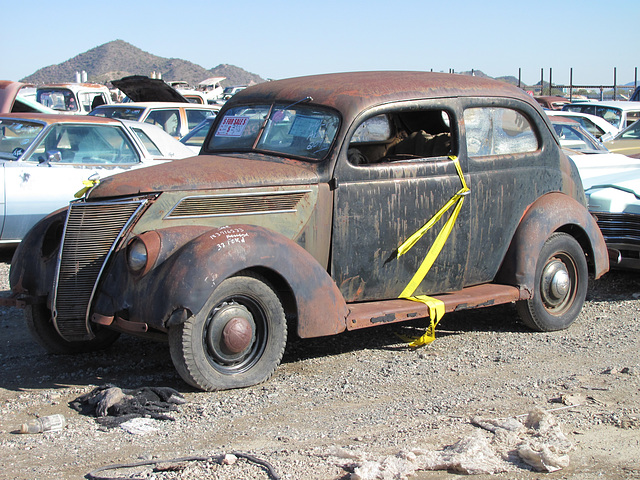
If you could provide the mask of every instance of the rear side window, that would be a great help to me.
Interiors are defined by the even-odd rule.
[[[180,114],[178,109],[164,109],[162,110],[154,110],[150,112],[144,121],[147,123],[158,126],[171,136],[178,137],[180,130]]]
[[[192,129],[206,119],[207,117],[216,115],[214,111],[210,110],[187,109],[186,112],[188,127],[189,131]]]
[[[465,110],[464,119],[466,131],[466,142],[468,155],[472,157],[514,154],[532,152],[538,150],[538,140],[527,117],[513,109],[498,107],[478,107]]]
[[[163,154],[157,146],[151,139],[142,129],[138,128],[134,128],[132,129],[139,139],[143,144],[149,153],[153,156],[162,156]]]

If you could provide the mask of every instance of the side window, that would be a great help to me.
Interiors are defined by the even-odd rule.
[[[451,119],[449,113],[440,109],[397,111],[372,117],[365,120],[357,127],[349,143],[348,156],[349,162],[358,165],[366,165],[390,162],[407,161],[412,161],[450,155],[452,151]]]
[[[466,142],[468,155],[472,157],[479,156],[501,155],[531,152],[538,150],[538,140],[527,117],[513,109],[497,107],[478,107],[465,110],[464,115],[464,120],[466,132]]]
[[[192,129],[208,117],[215,115],[215,111],[207,110],[187,109],[186,114],[188,125],[188,129],[190,130]]]
[[[159,148],[143,130],[139,128],[132,128],[133,132],[135,133],[138,138],[143,144],[149,153],[153,156],[161,156],[163,155]]]
[[[622,117],[622,113],[620,110],[612,108],[598,106],[596,109],[595,114],[618,128],[624,128],[625,126],[621,124]]]
[[[145,122],[158,126],[171,136],[178,137],[180,128],[180,117],[178,109],[168,109],[166,110],[157,110],[151,111],[145,120]]]

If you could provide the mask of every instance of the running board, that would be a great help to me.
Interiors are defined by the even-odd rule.
[[[386,324],[406,321],[421,318],[429,318],[429,310],[427,305],[421,302],[403,299],[390,300],[349,304],[348,307],[350,311],[347,317],[347,330],[353,330]],[[444,302],[446,313],[461,310],[478,308],[508,303],[528,298],[525,291],[523,298],[519,289],[510,285],[484,284],[465,288],[459,291],[431,296]]]

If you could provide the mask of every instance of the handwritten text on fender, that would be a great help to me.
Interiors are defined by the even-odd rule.
[[[217,241],[216,246],[218,251],[222,250],[228,246],[238,243],[245,243],[245,239],[249,237],[249,233],[247,233],[241,228],[225,228],[209,236],[211,239]]]

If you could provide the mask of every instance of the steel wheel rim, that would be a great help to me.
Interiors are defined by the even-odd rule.
[[[242,373],[248,370],[258,362],[265,350],[267,341],[267,318],[264,310],[256,300],[244,295],[236,295],[228,298],[218,304],[211,310],[203,327],[202,345],[207,361],[214,369],[223,374],[230,375]],[[225,351],[222,333],[230,317],[224,316],[229,314],[230,309],[234,309],[233,313],[246,312],[248,322],[252,327],[252,337],[250,343],[246,349],[238,353],[231,353]]]

